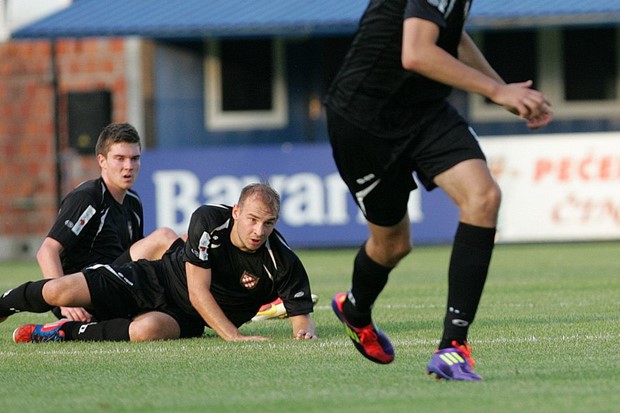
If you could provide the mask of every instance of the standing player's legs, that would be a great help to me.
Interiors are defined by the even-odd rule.
[[[359,128],[332,112],[328,111],[329,133],[335,161],[341,176],[347,185],[353,197],[369,223],[370,236],[360,248],[354,260],[351,288],[348,293],[339,293],[333,298],[332,307],[358,351],[372,361],[384,364],[392,362],[394,358],[394,350],[387,336],[372,323],[371,312],[373,305],[387,283],[390,272],[411,249],[410,233],[407,206],[410,191],[416,188],[410,171],[401,162],[408,144],[407,138],[388,140],[377,137]]]
[[[390,272],[397,264],[411,249],[409,220],[406,215],[400,222],[395,225],[387,227],[369,223],[370,235],[365,244],[359,249],[354,261],[351,288],[348,293],[337,294],[333,300],[332,307],[337,316],[345,326],[348,334],[358,351],[367,358],[372,361],[383,364],[391,363],[394,358],[394,351],[387,335],[377,328],[372,321],[371,312],[373,305],[387,283]]]
[[[459,163],[453,167],[435,177],[434,182],[446,192],[459,208],[459,222],[454,241],[450,261],[448,279],[448,297],[443,332],[438,351],[433,357],[427,368],[429,373],[435,373],[437,377],[452,380],[478,380],[482,378],[470,369],[474,364],[467,342],[468,330],[475,317],[486,280],[493,249],[497,220],[501,197],[500,189],[492,177],[484,159],[471,159]]]
[[[354,266],[352,278],[352,286],[344,309],[351,309],[351,320],[354,325],[363,326],[371,322],[371,310],[376,300],[388,281],[389,272],[411,251],[410,222],[408,216],[404,216],[395,226],[382,226],[368,222],[370,234],[366,242],[359,250],[354,262]]]

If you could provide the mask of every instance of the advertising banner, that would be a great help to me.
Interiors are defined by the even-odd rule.
[[[158,227],[166,226],[185,234],[192,213],[200,204],[219,203],[231,205],[237,201],[241,188],[250,182],[267,181],[282,195],[282,205],[278,227],[293,247],[344,247],[357,246],[367,238],[367,228],[363,219],[336,170],[328,144],[296,145],[285,144],[280,146],[246,146],[219,148],[195,148],[184,150],[144,150],[141,173],[135,188],[142,197],[145,211],[145,229],[147,233]],[[534,242],[620,239],[620,133],[597,133],[486,137],[480,139],[491,169],[502,190],[503,197],[498,226],[498,242]],[[458,220],[458,210],[440,189],[431,192],[421,189],[411,193],[409,206],[414,244],[434,244],[451,242]]]
[[[562,134],[527,136],[509,136],[480,139],[481,144],[487,156],[491,170],[502,189],[503,196],[498,227],[498,241],[517,242],[600,240],[620,239],[620,133],[594,133],[590,134]]]
[[[184,150],[144,150],[141,171],[135,188],[141,196],[145,211],[145,233],[162,226],[170,227],[179,233],[186,233],[192,212],[201,204],[220,203],[231,205],[235,203],[243,186],[252,182],[267,181],[280,193],[282,200],[280,216],[277,227],[293,247],[344,247],[360,245],[367,237],[367,227],[352,198],[337,172],[328,144],[298,145],[285,144],[281,146],[250,146],[215,148],[195,148]],[[443,243],[451,240],[456,227],[457,210],[440,189],[429,193],[423,190],[413,192],[410,197],[409,210],[414,241],[418,243]]]

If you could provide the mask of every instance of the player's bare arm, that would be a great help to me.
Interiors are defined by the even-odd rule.
[[[529,81],[511,84],[507,85],[504,81],[491,66],[469,35],[463,31],[459,47],[459,60],[471,67],[475,68],[498,82],[499,85],[498,90],[516,88],[516,95],[518,100],[515,106],[503,105],[507,110],[527,120],[529,129],[536,129],[547,125],[552,119],[552,113],[548,106],[552,105],[542,92],[532,89],[533,83]],[[501,97],[497,97],[494,99],[501,99]],[[510,98],[510,93],[506,95]]]
[[[289,317],[292,325],[293,333],[294,338],[299,339],[314,339],[318,338],[316,334],[316,328],[314,322],[309,314],[294,316]]]
[[[439,34],[439,28],[435,23],[419,18],[409,18],[404,21],[402,54],[401,58],[403,67],[407,70],[413,71],[436,81],[470,92],[490,97],[500,84],[494,79],[479,70],[460,61],[436,45]]]
[[[258,336],[244,336],[238,329],[226,316],[214,298],[210,291],[211,279],[211,270],[199,267],[190,263],[185,263],[186,268],[188,292],[190,301],[194,307],[210,327],[223,339],[227,341],[256,340],[266,340],[266,337]]]
[[[37,262],[43,274],[43,278],[48,279],[60,278],[64,275],[60,258],[60,255],[63,250],[63,246],[56,240],[50,237],[46,237],[43,242],[36,255]],[[92,319],[92,315],[82,307],[60,307],[60,310],[63,317],[73,321],[90,322]]]
[[[531,88],[531,81],[517,83],[505,84],[491,67],[468,35],[464,34],[459,45],[460,60],[454,57],[436,45],[439,34],[439,28],[435,23],[419,18],[405,19],[403,31],[402,65],[405,69],[413,71],[431,79],[468,92],[484,96],[524,119],[528,120],[528,127],[535,128],[543,126],[551,120],[552,114],[549,108],[551,104],[544,94]]]
[[[60,258],[63,248],[62,244],[56,240],[50,237],[46,237],[36,254],[37,261],[45,279],[59,278],[64,275]]]
[[[500,84],[505,84],[505,82],[497,72],[493,68],[471,38],[466,32],[462,32],[461,38],[458,49],[459,60],[463,63],[483,73]]]

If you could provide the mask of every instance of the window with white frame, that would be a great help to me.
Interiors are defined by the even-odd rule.
[[[553,28],[537,30],[503,30],[482,32],[475,35],[476,41],[491,64],[507,82],[516,82],[530,79],[534,81],[534,88],[541,90],[549,97],[553,104],[554,118],[559,119],[571,119],[577,117],[584,119],[618,115],[620,104],[620,30],[613,27],[572,27],[570,28]],[[470,95],[470,117],[476,121],[497,121],[514,119],[512,115],[488,100],[476,95]]]
[[[225,130],[273,129],[285,127],[288,119],[288,104],[287,100],[283,42],[279,39],[244,39],[240,40],[212,40],[207,42],[204,70],[205,76],[205,123],[208,130],[220,131]]]

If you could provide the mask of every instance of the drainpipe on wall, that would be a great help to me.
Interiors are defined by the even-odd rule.
[[[56,39],[51,39],[51,80],[53,95],[53,121],[55,168],[56,202],[56,209],[59,210],[62,199],[62,170],[60,136],[60,113],[59,106],[60,98],[57,61],[57,43]]]

